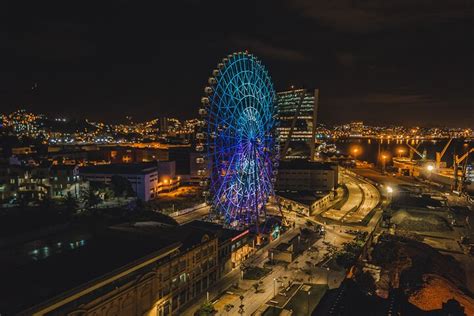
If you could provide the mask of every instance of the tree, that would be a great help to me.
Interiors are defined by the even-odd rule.
[[[355,275],[355,277],[356,283],[360,290],[365,293],[371,295],[375,292],[376,288],[375,283],[375,281],[371,273],[367,271],[363,271]]]
[[[214,308],[213,304],[210,302],[206,301],[206,302],[202,304],[200,308],[195,314],[195,315],[202,316],[208,316],[213,315],[216,311]]]
[[[254,287],[255,291],[255,293],[258,293],[259,291],[260,284],[257,282],[252,285]]]
[[[100,198],[94,190],[90,188],[86,188],[88,189],[83,189],[81,192],[81,199],[83,202],[86,208],[93,208],[99,204],[101,200]]]
[[[115,175],[111,177],[111,188],[114,193],[115,197],[127,197],[133,195],[134,191],[129,180],[121,176]]]
[[[392,263],[397,259],[398,255],[397,246],[396,242],[392,241],[385,241],[377,244],[371,254],[373,260],[376,264],[380,265],[384,265]]]
[[[356,260],[356,257],[354,253],[350,252],[343,251],[336,254],[336,260],[337,264],[345,268],[346,269],[354,265]]]
[[[68,213],[66,214],[75,214],[77,210],[78,206],[78,200],[70,193],[72,192],[68,192],[66,196],[63,200],[62,202],[66,212]]]
[[[360,244],[360,243],[355,242],[351,242],[349,243],[344,243],[343,247],[344,251],[352,253],[357,254],[361,251],[362,247]]]
[[[48,211],[53,210],[51,209],[55,207],[54,203],[48,195],[45,195],[39,202],[39,207],[43,210]]]

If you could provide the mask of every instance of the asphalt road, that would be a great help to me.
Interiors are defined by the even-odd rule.
[[[280,286],[287,285],[289,281],[306,282],[321,284],[328,284],[332,288],[336,288],[345,277],[345,272],[331,270],[316,264],[321,262],[328,250],[325,241],[339,249],[346,242],[353,240],[354,236],[346,233],[347,226],[342,223],[331,225],[326,225],[326,236],[312,245],[318,251],[306,251],[290,264],[286,270],[283,266],[274,266],[272,271],[268,275],[261,279],[260,291],[256,293],[252,285],[258,281],[252,280],[240,280],[240,269],[235,269],[220,280],[210,289],[209,294],[211,301],[221,301],[216,306],[231,304],[235,307],[229,311],[218,310],[217,315],[239,315],[240,295],[244,296],[244,315],[251,315],[274,296],[274,288],[277,292]],[[347,210],[341,217],[350,215],[350,220],[359,222],[377,205],[380,199],[380,195],[375,187],[353,176],[347,176],[347,179],[358,193],[349,197],[342,209]],[[300,228],[305,227],[308,220],[318,222],[312,218],[296,216],[292,213],[287,215],[296,222],[296,228],[286,233],[279,239],[261,249],[251,256],[245,264],[262,267],[264,262],[268,260],[268,249],[275,246],[279,243],[287,241],[298,233]],[[209,206],[183,215],[174,218],[181,224],[200,218],[208,214]],[[206,294],[202,298],[181,314],[185,315],[192,315],[206,299]],[[240,286],[235,292],[239,293],[227,294],[223,293],[236,284]],[[360,227],[361,230],[372,230],[374,225],[370,224],[366,227]],[[308,268],[312,273],[307,274]],[[349,226],[353,229],[359,227]],[[307,262],[312,262],[309,266]]]
[[[380,201],[380,195],[378,189],[371,184],[355,176],[347,174],[344,174],[341,178],[348,189],[348,197],[346,203],[339,209],[330,209],[322,213],[322,217],[346,223],[356,224],[361,223],[368,214],[377,206]]]
[[[201,208],[182,215],[172,217],[178,222],[181,225],[185,224],[194,220],[199,220],[209,214],[210,207],[206,205],[206,207]]]
[[[313,248],[318,249],[318,251],[306,251],[290,264],[287,269],[280,265],[274,266],[272,271],[266,276],[260,280],[261,284],[259,293],[255,293],[255,289],[252,285],[258,281],[252,280],[240,280],[240,269],[235,269],[214,285],[209,293],[210,299],[214,302],[218,298],[223,303],[215,305],[233,304],[234,308],[227,312],[222,309],[217,311],[217,315],[239,315],[240,295],[244,296],[244,315],[250,315],[256,311],[273,297],[274,293],[283,287],[288,286],[288,282],[308,282],[318,284],[325,284],[329,283],[330,288],[337,288],[345,277],[345,271],[339,271],[329,270],[326,268],[314,265],[321,261],[327,252],[324,241],[328,241],[336,247],[341,247],[343,243],[352,240],[354,236],[344,233],[337,224],[327,228],[325,240],[320,239],[313,244]],[[275,246],[279,243],[287,241],[293,237],[299,232],[299,228],[305,226],[307,219],[305,218],[296,217],[296,229],[291,230],[284,235],[279,239],[255,253],[245,264],[262,267],[264,262],[268,260],[268,249]],[[206,298],[204,297],[186,310],[183,315],[191,316],[200,306]],[[236,290],[231,290],[236,293],[228,294],[222,294],[228,289],[237,282],[239,285],[238,295]],[[311,276],[306,272],[309,268],[311,271]],[[311,262],[311,267],[306,263]]]

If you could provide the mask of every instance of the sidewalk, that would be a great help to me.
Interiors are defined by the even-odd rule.
[[[237,268],[230,272],[225,276],[214,284],[209,292],[210,301],[215,301],[222,293],[229,289],[232,285],[239,284],[239,287],[246,287],[242,289],[246,291],[252,289],[252,284],[256,282],[255,280],[240,280],[240,269]],[[277,245],[282,242],[286,242],[293,237],[299,232],[299,229],[292,229],[285,234],[280,238],[256,251],[245,263],[251,265],[262,266],[268,254],[268,249]],[[185,310],[181,315],[192,316],[206,300],[206,295],[204,295]],[[236,306],[240,305],[240,300],[237,300],[237,304],[233,304]],[[274,271],[273,272],[268,275],[271,275]]]
[[[287,269],[281,265],[275,265],[269,274],[259,280],[239,280],[240,276],[240,270],[236,269],[215,284],[209,294],[212,302],[218,301],[217,305],[219,308],[216,315],[239,315],[240,295],[244,295],[244,315],[251,315],[272,298],[274,294],[278,292],[281,287],[287,287],[290,282],[301,282],[319,284],[325,284],[329,283],[330,288],[334,288],[339,286],[345,276],[345,271],[340,271],[328,270],[322,267],[316,266],[324,257],[327,251],[322,238],[312,244],[312,247],[320,250],[316,252],[312,251],[306,251],[296,258],[293,262],[289,264]],[[298,233],[300,229],[294,229],[283,236],[280,240],[268,245],[261,249],[249,263],[253,265],[262,267],[264,262],[267,258],[267,252],[268,248],[275,246],[279,243],[287,241]],[[329,229],[328,235],[326,239],[333,241],[337,246],[354,237],[352,236],[339,233],[337,229]],[[201,299],[197,301],[181,315],[192,316],[206,299],[205,295]],[[238,289],[232,288],[230,291],[235,293],[225,293],[230,287],[238,282]],[[226,304],[230,304],[234,306],[231,310],[227,312],[223,308]],[[260,283],[259,292],[255,293],[253,283]],[[311,266],[307,264],[311,261]]]

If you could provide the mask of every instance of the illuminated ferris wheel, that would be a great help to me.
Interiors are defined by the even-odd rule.
[[[203,167],[198,171],[203,178],[200,184],[206,188],[204,194],[213,211],[223,216],[226,223],[231,226],[245,226],[260,222],[265,216],[265,205],[273,192],[279,148],[274,135],[275,127],[275,93],[271,79],[266,69],[257,58],[245,51],[226,56],[212,73],[204,90],[206,95],[201,100],[202,106],[199,111],[203,119],[200,131],[196,136],[198,144],[195,149],[203,155],[196,160]]]

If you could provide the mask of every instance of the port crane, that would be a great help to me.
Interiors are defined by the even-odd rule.
[[[442,158],[446,152],[453,139],[454,138],[450,138],[449,140],[444,147],[441,152],[436,152],[436,160],[435,165],[437,169],[439,169],[441,165],[441,162]]]
[[[466,152],[461,156],[457,155],[454,155],[454,163],[453,167],[454,171],[454,178],[453,189],[459,191],[459,192],[463,192],[465,183],[465,180],[467,168],[467,163],[468,159],[467,159],[472,152],[474,152],[474,148],[472,148]],[[458,172],[460,168],[461,166],[461,178],[459,181],[459,176]],[[462,166],[460,165],[464,162]]]
[[[413,146],[407,143],[406,145],[410,148],[411,152],[413,152],[417,154],[422,160],[426,159],[426,151],[425,151],[422,153],[420,153],[417,149],[419,145],[417,147],[413,147]]]

